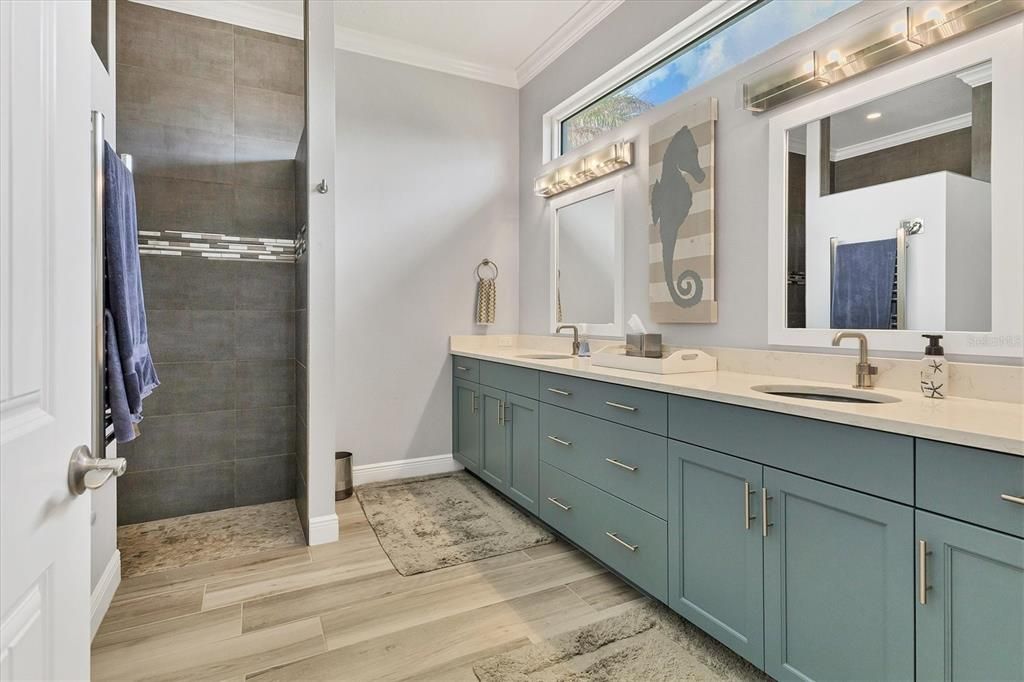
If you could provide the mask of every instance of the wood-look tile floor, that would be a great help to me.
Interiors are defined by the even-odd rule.
[[[471,664],[478,659],[550,637],[627,609],[640,595],[578,551],[561,542],[407,577],[399,576],[383,552],[355,497],[337,504],[342,540],[330,545],[284,548],[124,579],[92,645],[92,671],[94,680],[339,680],[354,681],[417,679],[451,682],[475,679]]]

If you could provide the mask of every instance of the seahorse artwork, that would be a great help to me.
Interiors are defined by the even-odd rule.
[[[717,99],[711,98],[677,113],[651,126],[649,138],[651,223],[650,228],[650,300],[653,321],[663,323],[717,323],[717,303],[714,296],[714,128],[717,117]]]

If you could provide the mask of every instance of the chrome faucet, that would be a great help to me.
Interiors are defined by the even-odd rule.
[[[579,331],[576,325],[561,325],[556,328],[556,333],[560,333],[564,329],[572,329],[573,333],[572,352],[574,356],[578,355],[580,350]]]
[[[857,332],[847,332],[843,331],[835,334],[832,341],[832,346],[838,347],[843,339],[850,338],[856,339],[859,344],[859,359],[856,369],[856,382],[852,387],[868,389],[873,388],[873,376],[878,374],[878,367],[869,363],[868,358],[868,343],[867,338],[863,333]]]

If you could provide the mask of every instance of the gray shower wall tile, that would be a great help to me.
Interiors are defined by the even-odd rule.
[[[137,176],[163,177],[219,183],[232,183],[235,177],[235,140],[233,135],[186,128],[148,121],[119,117],[117,121],[118,152],[132,154],[134,163],[133,173]]]
[[[233,262],[237,272],[235,305],[237,310],[292,311],[294,304],[294,288],[295,284],[294,267],[292,263],[250,262]]]
[[[235,34],[234,51],[235,55],[234,84],[295,95],[303,96],[305,75],[304,52],[302,41],[294,40],[289,43],[267,40],[261,36],[257,37],[250,33],[244,34]]]
[[[220,134],[231,134],[235,133],[234,105],[230,86],[216,81],[180,75],[176,73],[142,68],[119,63],[117,74],[117,111],[120,116]]]
[[[177,13],[133,3],[120,2],[117,9],[117,49],[116,56],[118,64],[135,66],[230,84],[233,77],[234,55],[234,36],[229,25],[215,22],[180,21],[178,17],[165,16]]]
[[[301,423],[300,430],[304,430],[305,426],[308,425],[308,371],[306,367],[296,363],[296,397],[295,408],[297,417]]]
[[[294,142],[251,137],[238,136],[234,137],[234,184],[253,187],[263,187],[294,191],[296,146]]]
[[[234,94],[235,134],[242,136],[264,138],[297,143],[301,135],[305,119],[304,100],[302,96],[281,93],[255,88],[236,85]]]
[[[236,353],[235,341],[236,323],[234,314],[221,311],[195,310],[152,310],[147,313],[150,348],[155,361],[162,362],[234,360]]]
[[[287,359],[294,359],[294,313],[273,311],[235,311],[234,334],[235,357],[240,360]]]
[[[295,272],[295,310],[306,310],[308,307],[308,254],[305,253],[296,259],[294,264]]]
[[[242,236],[255,236],[294,239],[296,233],[295,224],[294,189],[257,188],[238,185],[233,188],[233,209],[234,219],[231,234]]]
[[[235,461],[235,506],[260,504],[294,498],[296,469],[294,454],[239,460]]]
[[[235,384],[237,392],[236,404],[239,409],[294,406],[295,402],[295,364],[293,360],[261,360],[259,361],[240,361],[235,364]]]
[[[155,367],[161,384],[144,403],[147,430],[152,416],[185,414],[231,410],[235,410],[238,387],[236,364],[233,360],[216,362],[191,362],[157,363]]]
[[[144,255],[141,260],[144,294],[147,311],[164,310],[184,310],[232,311],[235,307],[238,287],[237,281],[240,263],[197,258]]]
[[[140,436],[129,443],[131,447],[120,455],[127,459],[130,471],[138,472],[159,469],[172,469],[186,466],[231,461],[236,458],[236,410],[146,417],[140,425]]]
[[[237,428],[235,458],[240,459],[294,453],[296,426],[294,405],[285,407],[261,408],[239,411],[237,417]]]
[[[296,310],[295,315],[296,326],[295,347],[295,356],[296,362],[300,363],[304,369],[308,364],[308,314],[306,310]]]
[[[182,467],[178,468],[135,472],[130,471],[118,479],[117,518],[119,525],[130,524],[232,507],[235,503],[235,462],[223,462],[215,464]]]
[[[234,196],[232,185],[152,176],[140,174],[134,178],[139,230],[174,230],[231,233],[234,225]]]

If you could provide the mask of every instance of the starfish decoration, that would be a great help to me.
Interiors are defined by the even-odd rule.
[[[930,369],[934,370],[937,374],[942,372],[942,363],[938,361],[931,361]]]
[[[933,381],[921,381],[921,389],[928,397],[935,398],[940,398],[944,397],[941,390],[945,384],[937,384]]]

